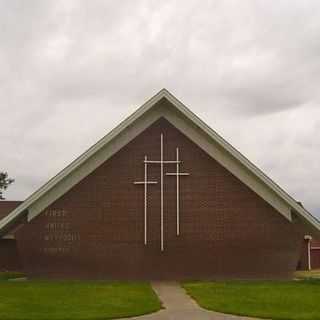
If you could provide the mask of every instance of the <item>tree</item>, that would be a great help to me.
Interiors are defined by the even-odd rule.
[[[0,200],[2,200],[4,199],[3,195],[3,191],[6,190],[9,185],[14,182],[14,179],[9,178],[7,172],[0,172]]]

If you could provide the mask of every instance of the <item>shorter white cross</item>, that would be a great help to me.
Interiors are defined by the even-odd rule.
[[[187,176],[190,174],[188,173],[180,172],[180,168],[179,163],[180,165],[179,154],[179,148],[176,148],[176,162],[175,160],[176,166],[176,172],[172,173],[166,173],[167,176],[176,176],[176,221],[177,227],[176,231],[178,236],[180,233],[180,194],[179,196],[180,191],[179,188],[180,176]]]
[[[147,170],[147,162],[148,164],[147,156],[145,156],[144,159],[144,181],[137,181],[133,183],[135,184],[139,184],[144,185],[144,243],[146,246],[147,242],[147,188],[148,184],[157,184],[157,181],[148,181]]]

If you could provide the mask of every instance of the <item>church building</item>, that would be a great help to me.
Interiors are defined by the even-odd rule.
[[[305,234],[319,234],[320,223],[304,208],[164,88],[144,104],[140,108],[23,202],[0,202],[0,269],[18,269],[26,272],[29,277],[109,279],[189,279],[248,278],[286,278],[296,270]]]

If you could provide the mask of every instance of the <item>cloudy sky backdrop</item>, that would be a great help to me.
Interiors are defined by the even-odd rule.
[[[0,0],[0,169],[7,171],[16,181],[6,192],[7,199],[22,200],[68,164],[164,86],[286,190],[320,218],[320,1],[252,1],[151,1],[65,1],[13,1]]]

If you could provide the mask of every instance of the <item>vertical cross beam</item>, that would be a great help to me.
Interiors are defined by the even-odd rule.
[[[181,234],[180,233],[180,226],[179,219],[180,221],[179,207],[180,209],[179,200],[179,161],[179,148],[176,148],[176,158],[177,162],[176,167],[176,174],[177,172],[176,179],[176,219],[177,235]]]
[[[161,210],[160,214],[161,226],[161,251],[164,251],[164,230],[163,205],[163,167],[163,133],[161,133],[161,144],[160,157],[161,175]]]
[[[148,186],[147,179],[147,164],[145,161],[144,165],[144,243],[146,246],[147,242],[147,190]],[[147,160],[147,156],[145,156],[144,160],[146,161]]]

